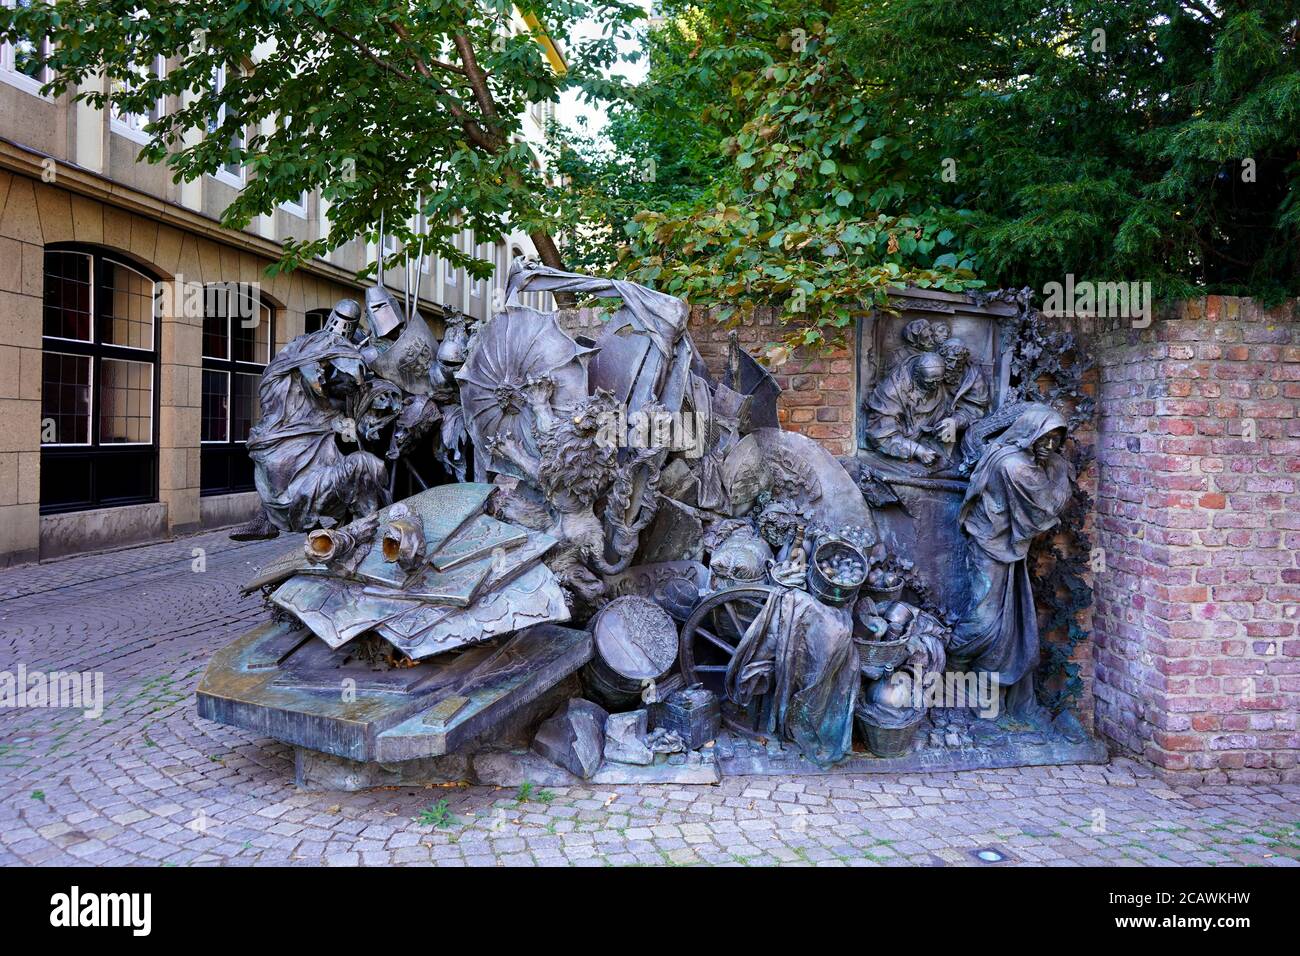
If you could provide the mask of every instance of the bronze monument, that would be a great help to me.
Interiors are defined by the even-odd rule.
[[[995,338],[966,315],[914,317],[881,341],[864,401],[864,450],[839,462],[814,441],[777,425],[775,381],[733,338],[723,373],[715,378],[691,342],[684,301],[631,283],[566,273],[518,260],[507,278],[505,303],[480,329],[454,318],[440,341],[417,311],[377,285],[360,305],[341,301],[326,328],[291,341],[268,367],[261,390],[262,416],[250,444],[266,521],[282,532],[308,532],[305,542],[260,571],[247,588],[267,597],[268,621],[217,654],[198,689],[200,714],[284,739],[298,748],[300,782],[342,786],[443,779],[716,782],[719,772],[766,772],[760,740],[779,739],[810,771],[982,766],[1101,759],[1094,741],[1064,740],[1035,698],[1033,675],[1040,647],[1027,560],[1030,540],[1053,530],[1074,478],[1060,451],[1067,421],[1045,404],[1001,402]],[[565,291],[619,302],[594,340],[571,336],[562,316],[522,306],[527,291]],[[394,503],[394,471],[416,450],[435,452],[449,480]],[[944,688],[959,683],[971,693],[956,701]]]

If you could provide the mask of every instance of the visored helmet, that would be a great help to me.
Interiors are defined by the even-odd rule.
[[[403,312],[387,289],[381,286],[375,286],[366,291],[366,311],[369,324],[373,334],[377,337],[387,337],[404,323]]]
[[[326,321],[325,326],[331,333],[345,339],[350,340],[359,323],[361,312],[360,306],[354,299],[345,298],[339,300],[332,309]]]

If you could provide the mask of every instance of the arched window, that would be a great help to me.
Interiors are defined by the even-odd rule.
[[[254,294],[254,287],[238,283],[212,284],[205,289],[202,358],[200,489],[202,495],[215,495],[254,490],[253,467],[246,448],[248,435],[259,414],[258,389],[262,374],[270,360],[274,333],[274,310]]]
[[[41,513],[54,513],[157,500],[157,440],[158,324],[155,319],[155,278],[116,254],[85,247],[48,247],[44,258],[43,325]]]

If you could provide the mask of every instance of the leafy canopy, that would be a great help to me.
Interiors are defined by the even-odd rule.
[[[612,149],[601,155],[580,138],[569,141],[571,180],[583,195],[567,198],[573,215],[585,217],[588,259],[698,301],[726,304],[719,315],[734,323],[756,302],[781,304],[791,345],[827,342],[893,281],[952,289],[981,284],[1041,287],[1072,272],[1078,280],[1151,282],[1161,296],[1217,292],[1273,298],[1300,293],[1300,1],[1208,3],[1191,0],[968,0],[957,5],[920,0],[789,1],[665,0],[665,22],[652,33],[650,76],[611,124]],[[650,157],[659,178],[626,185]]]
[[[620,97],[619,83],[603,78],[617,56],[615,41],[642,12],[624,0],[532,0],[526,10],[564,52],[568,72],[554,70],[545,57],[541,28],[513,34],[508,29],[514,6],[501,0],[96,0],[59,0],[0,10],[0,35],[50,36],[54,94],[75,87],[78,97],[103,108],[111,95],[123,111],[145,113],[164,96],[180,103],[145,128],[151,139],[142,156],[171,166],[178,181],[216,172],[224,164],[243,164],[249,182],[225,212],[222,221],[235,229],[316,187],[329,202],[330,235],[319,240],[286,243],[281,266],[294,266],[361,235],[373,234],[382,213],[388,230],[407,242],[416,239],[409,222],[422,195],[427,249],[484,276],[491,268],[456,249],[453,239],[464,228],[492,237],[511,227],[528,232],[546,255],[558,208],[531,148],[522,139],[521,118],[529,104],[553,100],[567,87],[604,97]],[[590,40],[567,42],[579,20],[598,26]],[[150,72],[156,55],[172,59],[164,77]],[[100,70],[110,82],[103,90],[91,82]],[[226,83],[218,89],[213,77],[224,68]]]
[[[693,54],[701,32],[714,26],[699,10],[687,7],[642,38],[644,50],[632,59],[648,58],[653,68],[650,81],[629,90],[627,100],[607,104],[606,125],[599,136],[587,131],[585,118],[579,118],[577,128],[553,132],[548,141],[548,166],[565,177],[567,188],[560,195],[566,221],[582,225],[563,233],[564,258],[574,267],[605,271],[616,261],[616,247],[626,240],[626,224],[642,209],[664,210],[675,204],[689,205],[726,173],[732,161],[719,148],[725,133],[718,121],[716,82],[695,82],[699,73]],[[744,56],[733,42],[730,46],[721,35],[713,35],[708,44],[729,61]]]

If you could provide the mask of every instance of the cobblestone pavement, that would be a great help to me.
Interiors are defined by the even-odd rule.
[[[262,616],[258,600],[239,598],[237,587],[253,569],[297,539],[240,545],[214,532],[157,545],[0,572],[0,669],[102,671],[105,711],[97,721],[72,710],[0,709],[0,864],[420,864],[459,865],[613,864],[980,865],[973,851],[993,847],[1013,862],[1059,865],[1248,864],[1294,866],[1300,863],[1300,786],[1168,786],[1138,764],[1119,759],[1106,767],[1045,768],[928,775],[729,778],[718,787],[390,788],[355,794],[306,793],[295,790],[288,747],[201,720],[194,715],[193,691],[210,654]]]

